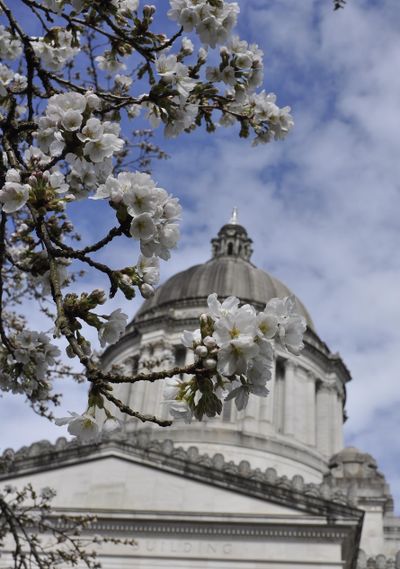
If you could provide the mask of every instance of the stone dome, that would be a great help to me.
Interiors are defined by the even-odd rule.
[[[248,236],[246,229],[239,224],[230,222],[222,227],[217,238],[212,240],[213,252],[213,257],[205,263],[196,265],[174,275],[156,290],[155,294],[142,305],[135,318],[135,322],[151,317],[153,311],[165,308],[173,308],[175,304],[182,304],[183,300],[205,305],[209,292],[216,292],[219,298],[225,298],[232,295],[237,296],[243,302],[249,302],[261,310],[271,298],[293,295],[289,288],[276,278],[258,268],[250,262],[252,241]],[[295,297],[298,311],[304,316],[309,327],[314,331],[314,326],[310,315],[302,303]]]
[[[332,456],[329,462],[329,469],[335,474],[340,473],[341,476],[354,477],[375,477],[379,475],[377,463],[373,456],[358,449],[355,447],[351,446],[343,449],[338,453]]]
[[[327,469],[329,457],[343,448],[343,412],[346,392],[345,385],[350,379],[349,373],[338,354],[331,353],[315,332],[311,317],[302,303],[295,296],[298,311],[303,314],[309,326],[304,338],[304,348],[299,356],[294,356],[277,345],[268,398],[251,397],[245,410],[238,410],[231,400],[225,403],[222,413],[217,417],[185,425],[174,424],[166,430],[154,425],[134,421],[126,427],[133,431],[155,430],[159,438],[169,438],[187,448],[194,444],[207,454],[224,453],[230,460],[245,459],[256,467],[265,468],[266,464],[288,476],[300,474],[310,482],[319,482]],[[108,348],[103,355],[104,366],[120,365],[130,373],[147,372],[158,367],[165,369],[190,365],[193,361],[193,352],[182,345],[182,331],[197,329],[200,314],[207,309],[207,296],[214,291],[220,299],[233,295],[261,310],[271,298],[287,296],[293,294],[283,283],[257,267],[251,262],[252,242],[245,228],[237,223],[237,217],[233,216],[229,223],[224,225],[212,242],[212,258],[203,264],[196,265],[171,277],[142,306],[118,343]],[[169,419],[168,406],[164,405],[163,382],[139,382],[133,385],[121,385],[116,388],[117,397],[133,409],[139,409],[146,415]]]

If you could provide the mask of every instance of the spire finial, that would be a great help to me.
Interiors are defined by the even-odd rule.
[[[236,207],[234,207],[232,211],[232,214],[229,223],[233,225],[237,225],[238,223],[238,208]]]
[[[238,223],[238,208],[234,206],[229,222],[222,227],[218,233],[218,236],[211,241],[212,244],[213,258],[224,257],[233,257],[237,259],[239,258],[249,262],[252,254],[252,241],[248,236],[246,229]]]

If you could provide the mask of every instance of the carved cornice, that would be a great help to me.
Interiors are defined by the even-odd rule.
[[[200,454],[198,448],[193,446],[186,450],[181,447],[176,447],[171,440],[160,441],[152,440],[148,433],[141,432],[136,435],[124,433],[110,435],[97,443],[80,443],[59,438],[54,445],[47,441],[37,442],[14,453],[8,448],[0,461],[0,469],[8,462],[7,470],[0,474],[0,479],[5,480],[28,472],[48,470],[80,462],[98,459],[110,452],[128,455],[152,466],[193,479],[305,511],[328,516],[336,515],[358,519],[362,519],[362,512],[351,506],[345,494],[326,483],[319,484],[305,483],[302,476],[297,475],[290,479],[285,476],[279,476],[274,468],[268,468],[264,471],[258,468],[252,469],[248,461],[241,461],[238,465],[232,461],[226,461],[223,455],[219,453],[212,456]]]
[[[368,557],[364,551],[360,549],[358,556],[357,565],[357,569],[400,569],[400,551],[398,551],[395,557],[386,557],[383,553],[376,556]]]
[[[106,364],[121,352],[121,347],[129,348],[132,341],[146,332],[157,329],[163,329],[167,335],[186,329],[194,329],[198,327],[198,317],[181,315],[175,315],[175,308],[181,309],[197,307],[204,310],[206,306],[206,298],[202,299],[197,298],[193,299],[188,298],[161,305],[144,314],[144,318],[132,322],[128,328],[129,332],[116,344],[107,349],[102,356]],[[309,360],[317,365],[323,373],[337,375],[343,385],[351,379],[349,371],[338,354],[330,352],[326,344],[320,340],[316,333],[308,328],[304,339],[304,348],[299,358]],[[253,304],[260,311],[265,306],[252,302],[250,298],[248,302]]]

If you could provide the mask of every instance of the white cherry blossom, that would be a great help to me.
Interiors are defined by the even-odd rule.
[[[80,415],[74,412],[70,412],[70,417],[56,418],[54,423],[58,426],[68,425],[68,431],[71,435],[75,436],[81,440],[86,442],[98,439],[100,432],[100,427],[94,415],[89,410]]]
[[[155,230],[155,225],[152,216],[148,213],[142,213],[133,218],[130,227],[130,234],[135,238],[139,240],[150,240],[154,236]]]
[[[182,336],[182,344],[187,347],[193,349],[201,342],[201,334],[200,329],[197,329],[193,332],[185,330],[184,329]]]
[[[45,378],[48,367],[54,365],[56,360],[61,352],[57,347],[51,344],[47,335],[42,332],[23,330],[14,340],[16,347],[14,354],[15,360],[25,366],[30,366],[24,372],[29,372],[35,378],[41,380]]]
[[[124,147],[124,141],[116,136],[115,134],[110,133],[106,133],[98,140],[90,141],[85,144],[84,150],[84,154],[89,157],[91,161],[96,163],[101,162],[106,158],[111,157],[115,152],[119,152]]]
[[[153,286],[147,283],[142,283],[139,287],[140,292],[143,298],[147,299],[152,297],[154,295],[155,291],[155,290]]]
[[[218,363],[217,368],[220,373],[227,376],[245,374],[247,370],[248,365],[253,358],[258,354],[259,350],[258,345],[256,344],[251,336],[243,336],[223,345],[218,352]]]
[[[7,171],[5,184],[0,190],[0,202],[2,211],[6,213],[14,213],[23,207],[29,199],[29,193],[31,188],[29,184],[24,184],[20,183],[20,175],[18,171],[14,169]]]
[[[155,285],[159,283],[160,273],[159,260],[156,256],[148,257],[140,255],[136,264],[136,268],[138,275],[142,278],[143,282],[151,285]]]
[[[99,340],[102,347],[103,347],[107,344],[112,344],[116,343],[125,331],[127,323],[128,316],[122,312],[120,307],[112,312],[109,316],[103,316],[106,321],[101,327],[98,333]]]
[[[306,329],[306,323],[305,318],[297,313],[295,307],[295,301],[294,297],[286,297],[283,299],[276,298],[269,301],[264,311],[266,315],[271,315],[278,320],[278,329],[277,338],[279,342],[291,352],[296,355],[303,349],[303,335]]]

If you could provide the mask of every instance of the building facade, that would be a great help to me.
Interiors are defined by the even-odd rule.
[[[94,532],[136,538],[137,545],[130,549],[105,546],[100,552],[104,568],[154,568],[273,569],[305,568],[400,569],[400,519],[395,516],[389,488],[372,457],[353,448],[343,448],[343,425],[345,418],[346,384],[352,378],[340,356],[332,352],[318,336],[311,317],[301,302],[296,298],[297,308],[307,320],[304,351],[297,357],[278,349],[268,398],[251,397],[245,410],[238,412],[232,402],[225,403],[221,417],[185,425],[178,423],[167,429],[126,419],[123,431],[94,444],[80,444],[60,438],[55,445],[43,441],[16,452],[12,471],[2,474],[1,479],[20,484],[29,481],[38,486],[52,486],[57,490],[56,507],[62,513],[94,512],[98,519]],[[181,331],[197,328],[199,315],[206,309],[207,296],[214,291],[221,299],[233,295],[261,310],[271,298],[292,294],[285,284],[251,264],[252,241],[234,216],[212,241],[212,259],[173,276],[141,307],[121,340],[103,354],[105,369],[117,364],[129,373],[190,364],[192,356],[181,343]],[[163,382],[141,382],[133,385],[121,385],[115,391],[119,399],[141,412],[166,418],[168,412],[162,401]]]

